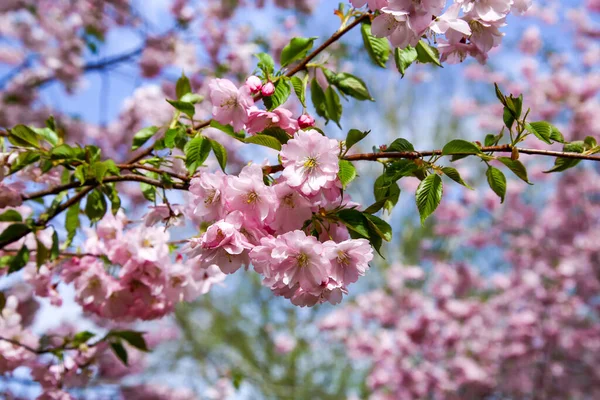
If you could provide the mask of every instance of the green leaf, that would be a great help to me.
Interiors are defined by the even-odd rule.
[[[95,189],[88,195],[85,208],[85,212],[88,217],[93,224],[103,218],[107,210],[107,204],[105,198],[103,194],[99,189]]]
[[[266,129],[258,134],[271,136],[277,139],[281,144],[285,144],[289,141],[290,137],[288,133],[282,129],[278,127],[271,127]]]
[[[420,215],[422,226],[426,219],[433,213],[440,203],[443,195],[443,189],[442,180],[440,176],[436,174],[430,174],[420,183],[416,191],[416,202]]]
[[[291,91],[288,80],[283,77],[277,81],[275,85],[275,90],[272,96],[266,97],[263,98],[263,101],[268,110],[272,110],[278,107],[287,101],[291,93]]]
[[[406,70],[411,64],[417,60],[418,54],[416,49],[409,45],[404,49],[396,48],[394,52],[394,57],[397,69],[401,73],[402,77],[404,77]]]
[[[306,108],[306,89],[308,81],[308,75],[305,75],[305,78],[302,79],[296,76],[292,76],[291,79],[292,86],[297,97],[301,103],[304,108]]]
[[[243,141],[245,134],[242,132],[236,133],[231,125],[225,125],[221,124],[215,120],[213,118],[210,122],[210,126],[218,129],[222,131],[232,137],[238,140]]]
[[[186,166],[191,174],[200,166],[205,162],[209,155],[212,148],[209,140],[201,136],[198,136],[189,141],[185,148],[186,162]]]
[[[539,139],[548,144],[552,144],[550,138],[552,134],[552,125],[545,121],[541,121],[537,122],[532,122],[525,125],[526,130],[535,135]]]
[[[343,72],[336,75],[335,86],[338,87],[341,92],[358,100],[373,100],[365,83],[359,78],[351,74]]]
[[[135,331],[129,330],[114,330],[109,333],[108,337],[117,337],[124,340],[132,346],[142,351],[147,352],[149,351],[145,340],[143,336],[144,332]]]
[[[490,187],[501,199],[501,204],[504,200],[506,191],[506,179],[503,173],[498,169],[490,165],[486,173],[488,183]]]
[[[456,139],[449,142],[443,147],[442,152],[443,155],[449,155],[458,154],[462,155],[467,154],[476,154],[481,153],[480,148],[475,144],[464,140]]]
[[[190,80],[184,75],[183,71],[181,77],[177,80],[176,85],[176,95],[179,100],[181,100],[184,95],[192,92]]]
[[[327,106],[325,99],[325,94],[323,90],[315,77],[311,82],[311,99],[314,106],[318,115],[324,118],[328,121],[330,118],[328,113]]]
[[[456,182],[472,190],[474,189],[464,181],[457,170],[455,168],[449,167],[442,167],[442,172],[451,179]]]
[[[556,158],[555,163],[553,168],[547,171],[543,171],[546,173],[561,172],[574,167],[578,165],[581,160],[577,159],[563,158]],[[563,152],[583,153],[586,149],[586,141],[573,141],[575,142],[568,143],[563,146]],[[588,143],[591,144],[591,141],[588,140]]]
[[[177,110],[185,114],[192,120],[195,113],[195,108],[193,104],[192,103],[176,100],[172,100],[166,99],[166,101],[170,104]]]
[[[259,60],[257,66],[260,70],[262,70],[265,75],[266,76],[267,76],[271,75],[274,71],[274,61],[272,57],[268,54],[266,53],[259,53],[255,55],[258,59]]]
[[[439,59],[439,53],[437,49],[431,46],[426,42],[424,40],[420,40],[416,47],[417,56],[417,60],[422,63],[432,63],[441,67],[443,67]]]
[[[166,131],[164,137],[164,143],[166,147],[171,149],[176,147],[180,148],[181,144],[184,147],[187,142],[187,135],[183,127],[180,126],[175,128],[171,128]]]
[[[0,215],[0,222],[22,222],[22,217],[20,213],[15,210],[8,210],[1,214]]]
[[[515,175],[527,183],[531,184],[528,179],[526,167],[518,160],[513,160],[509,157],[498,157],[497,159],[510,169]]]
[[[52,245],[50,249],[50,259],[53,261],[59,258],[59,246],[60,244],[58,234],[56,230],[53,231],[52,240]]]
[[[38,136],[42,138],[47,142],[53,146],[54,146],[58,145],[59,139],[59,138],[56,132],[49,128],[45,127],[46,128],[32,128]]]
[[[361,27],[361,33],[365,49],[374,63],[380,67],[385,68],[390,54],[390,48],[389,41],[385,38],[378,38],[372,35],[371,30],[371,25],[368,23],[363,23]]]
[[[501,138],[502,136],[502,134],[496,135],[492,134],[488,134],[485,138],[484,143],[485,146],[492,146],[497,144]]]
[[[78,346],[85,343],[91,339],[92,338],[96,336],[95,334],[88,331],[82,331],[77,333],[76,333],[70,341],[73,346]]]
[[[343,209],[338,211],[337,215],[344,224],[349,230],[354,232],[364,238],[370,238],[369,227],[368,222],[365,217],[360,211],[353,209]]]
[[[53,160],[57,160],[70,159],[77,158],[82,152],[78,149],[72,147],[66,144],[61,144],[51,149],[50,154],[50,158]]]
[[[413,145],[407,140],[403,138],[397,138],[399,139],[395,139],[386,149],[385,152],[414,152],[415,150]]]
[[[118,359],[122,361],[125,366],[129,365],[128,364],[128,355],[126,350],[123,345],[119,342],[111,342],[110,344],[111,348]]]
[[[181,97],[180,101],[187,103],[196,104],[198,104],[204,101],[204,96],[199,95],[194,93],[186,93]]]
[[[325,92],[325,100],[327,111],[329,118],[335,122],[341,128],[340,124],[340,120],[342,115],[342,107],[339,96],[331,85],[330,85]]]
[[[586,136],[586,138],[584,140],[584,144],[586,149],[588,150],[593,148],[597,146],[597,142],[595,138],[591,136]]]
[[[342,184],[343,189],[346,189],[347,185],[356,178],[357,174],[356,175],[356,170],[353,164],[349,161],[340,159],[339,162],[339,167],[338,176]]]
[[[102,186],[102,188],[104,192],[109,199],[111,203],[111,211],[113,215],[116,215],[119,210],[121,207],[121,200],[119,196],[115,186],[114,183],[112,184],[106,184]]]
[[[40,240],[36,238],[36,264],[38,269],[49,259],[50,253],[49,251]]]
[[[24,224],[20,223],[16,223],[10,225],[4,229],[0,235],[0,244],[6,241],[10,241],[21,237],[25,234],[29,232],[29,228]]]
[[[140,183],[140,190],[141,190],[144,197],[146,199],[149,201],[154,203],[156,200],[156,187],[152,185],[145,183],[141,182],[143,183]]]
[[[10,172],[13,173],[19,171],[27,166],[32,164],[40,159],[40,155],[38,151],[25,151],[27,152],[22,152],[18,155],[16,160],[11,166]]]
[[[222,145],[218,142],[214,140],[209,139],[213,152],[222,170],[225,171],[227,163],[228,156],[227,151],[223,145]]]
[[[280,142],[275,138],[271,136],[258,134],[254,136],[250,136],[245,139],[245,143],[249,143],[256,144],[271,148],[280,151],[282,146]]]
[[[376,233],[380,237],[384,240],[389,242],[392,238],[392,228],[387,222],[376,216],[368,214],[363,214],[366,219],[367,219],[370,229]]]
[[[345,142],[346,148],[346,150],[348,150],[367,136],[371,131],[362,131],[355,129],[351,129],[347,134]]]
[[[39,141],[38,136],[35,131],[28,127],[24,125],[19,124],[9,130],[9,134],[8,138],[11,143],[16,146],[23,147],[30,147],[39,148]]]
[[[147,127],[142,129],[135,134],[133,139],[133,143],[131,149],[131,150],[135,150],[141,147],[145,143],[157,132],[159,128],[155,126],[150,126],[152,127]]]
[[[72,241],[76,234],[78,227],[79,229],[80,223],[79,215],[80,213],[80,203],[78,202],[67,209],[65,220],[65,226],[68,234],[67,239],[65,245],[68,247]]]
[[[506,107],[505,106],[503,113],[503,119],[506,127],[510,130],[511,130],[513,125],[515,121],[515,117],[514,117],[512,112]]]
[[[283,68],[288,65],[294,61],[298,60],[304,57],[313,46],[314,41],[318,37],[305,38],[299,37],[295,37],[291,39],[289,44],[284,47],[281,53],[280,63]]]
[[[29,261],[30,257],[30,253],[28,248],[24,244],[19,251],[11,260],[8,266],[8,274],[21,270]]]
[[[550,139],[556,142],[563,143],[565,143],[565,141],[564,137],[560,131],[556,126],[552,125],[552,131],[550,135]]]

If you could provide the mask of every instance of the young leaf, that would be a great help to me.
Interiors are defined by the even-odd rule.
[[[399,139],[395,139],[386,149],[385,152],[414,152],[415,150],[413,145],[407,140],[403,138],[397,138]]]
[[[133,143],[131,149],[131,150],[135,150],[142,146],[146,142],[157,132],[159,128],[155,126],[150,126],[152,127],[147,127],[142,129],[135,134],[133,139]]]
[[[441,67],[443,67],[439,59],[439,53],[437,49],[431,46],[421,39],[416,46],[417,60],[422,63],[432,63]]]
[[[481,153],[480,148],[475,144],[464,140],[456,139],[449,142],[444,146],[442,150],[442,154],[445,155],[462,154],[460,155],[469,154],[476,154]]]
[[[259,135],[251,136],[245,139],[245,143],[249,143],[256,144],[271,148],[280,151],[282,146],[280,142],[275,138],[271,136],[257,134]]]
[[[117,337],[124,340],[132,346],[136,348],[145,352],[149,351],[145,340],[143,336],[144,332],[135,331],[129,330],[114,330],[109,333],[108,337]]]
[[[397,69],[401,73],[402,77],[404,77],[406,70],[413,62],[417,60],[418,53],[416,49],[409,45],[404,49],[396,48],[394,52],[394,57]]]
[[[226,168],[228,155],[226,150],[224,146],[214,140],[208,139],[210,142],[213,152],[215,155],[219,164],[223,171],[225,171],[225,167]]]
[[[67,234],[66,246],[69,246],[76,234],[78,227],[79,229],[80,223],[79,215],[80,213],[80,203],[78,202],[67,209],[65,220],[65,225],[68,235]]]
[[[38,136],[35,131],[28,127],[24,125],[19,124],[9,130],[9,134],[8,138],[11,143],[16,146],[23,147],[30,147],[39,148],[39,141]]]
[[[192,120],[195,113],[195,108],[193,104],[192,103],[176,100],[172,100],[166,99],[166,101],[170,104],[177,110],[185,114]]]
[[[525,127],[529,132],[534,134],[537,138],[543,141],[548,144],[552,144],[550,138],[552,134],[552,125],[547,122],[543,121],[535,122],[527,123]]]
[[[501,199],[501,204],[504,200],[506,191],[506,179],[503,173],[498,169],[490,165],[486,173],[488,183],[490,187]]]
[[[361,79],[353,75],[344,72],[336,75],[335,84],[341,92],[358,100],[369,100],[374,101],[370,94],[366,85]]]
[[[189,141],[185,149],[186,161],[186,165],[191,174],[200,166],[205,162],[209,155],[211,150],[211,144],[209,140],[201,136],[198,136]]]
[[[291,39],[289,44],[284,47],[281,53],[281,59],[280,57],[281,66],[284,67],[288,65],[294,61],[298,60],[304,57],[313,46],[314,41],[318,37],[305,38],[299,37],[295,37]]]
[[[93,224],[103,218],[107,210],[107,206],[105,198],[103,194],[99,189],[95,189],[88,195],[85,208],[85,212],[88,217]]]
[[[342,184],[344,190],[350,182],[356,178],[356,170],[354,166],[350,161],[344,160],[339,160],[339,167],[338,176]]]
[[[442,167],[442,172],[451,179],[456,182],[468,188],[469,189],[473,190],[473,188],[464,181],[457,170],[455,168],[449,167]]]
[[[443,195],[443,189],[442,180],[440,176],[434,173],[427,176],[419,185],[416,191],[416,203],[420,214],[421,224],[423,225],[426,219],[433,213],[440,203]]]
[[[270,75],[274,72],[274,61],[270,55],[266,53],[260,53],[255,55],[258,59],[259,60],[257,66],[260,70],[262,70],[266,77]]]
[[[334,89],[332,85],[330,85],[325,92],[325,102],[329,118],[335,122],[341,129],[340,121],[342,113],[342,107],[339,96]]]
[[[176,95],[179,100],[181,100],[184,95],[192,92],[191,85],[189,80],[185,75],[183,71],[181,77],[177,80],[176,85]]]
[[[111,342],[110,344],[111,348],[119,360],[121,360],[126,367],[128,364],[128,356],[127,351],[124,347],[120,342]]]
[[[15,210],[8,210],[0,214],[0,222],[22,222],[22,217],[20,213]]]
[[[363,23],[361,27],[361,33],[363,40],[364,46],[372,61],[377,65],[383,68],[386,68],[386,64],[389,58],[390,51],[390,47],[389,42],[386,38],[378,38],[372,35],[371,30],[371,25],[368,23]]]
[[[272,110],[278,107],[287,101],[291,93],[291,90],[287,79],[282,78],[277,81],[275,85],[275,91],[272,96],[266,97],[263,98],[263,101],[268,110]]]
[[[362,131],[355,129],[351,129],[347,134],[345,142],[346,150],[348,150],[357,143],[359,142],[367,136],[370,132],[371,131]]]
[[[315,77],[311,82],[311,99],[314,106],[318,115],[324,118],[328,121],[330,118],[328,112],[325,98],[325,94],[323,90]]]
[[[305,98],[306,88],[308,80],[308,75],[306,75],[305,79],[302,79],[296,76],[291,77],[291,82],[295,93],[297,97],[301,103],[304,108],[306,108],[306,100]]]
[[[507,167],[518,177],[527,183],[531,184],[528,179],[526,167],[518,160],[514,160],[509,157],[498,157],[497,159],[501,162]]]

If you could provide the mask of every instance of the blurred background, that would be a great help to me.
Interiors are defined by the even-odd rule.
[[[148,332],[153,352],[147,355],[131,349],[128,369],[108,353],[96,377],[84,383],[72,382],[71,394],[84,399],[600,399],[600,224],[600,166],[585,162],[564,174],[545,174],[553,160],[521,155],[533,187],[510,175],[505,204],[485,184],[484,168],[477,162],[459,161],[454,165],[476,190],[446,185],[443,201],[434,217],[421,227],[414,199],[418,178],[402,178],[400,202],[386,218],[393,227],[394,239],[372,263],[371,268],[340,305],[298,308],[262,287],[257,274],[239,270],[192,304],[180,304],[173,316],[135,326]],[[71,143],[95,143],[117,161],[128,159],[133,134],[147,125],[161,125],[171,120],[171,109],[164,99],[174,97],[176,81],[184,71],[196,93],[207,95],[207,82],[216,75],[241,82],[257,67],[253,54],[264,51],[276,57],[293,36],[318,36],[322,42],[340,27],[336,1],[300,0],[144,0],[2,0],[0,6],[0,127],[7,129],[19,123],[42,126],[48,115],[55,115]],[[370,63],[358,31],[352,31],[320,57],[334,70],[351,72],[365,80],[376,102],[345,101],[341,128],[317,119],[317,125],[329,136],[343,140],[348,129],[373,130],[356,151],[367,151],[403,136],[421,150],[439,148],[453,137],[480,141],[502,129],[502,107],[494,97],[494,81],[507,93],[524,94],[524,105],[531,108],[530,120],[546,119],[557,125],[569,141],[600,135],[600,26],[599,1],[536,1],[526,16],[509,16],[502,46],[493,51],[486,66],[472,60],[460,65],[412,65],[403,79],[390,60],[387,70]],[[57,308],[38,296],[18,275],[0,279],[0,290],[20,297],[20,312],[33,331],[41,333],[88,329],[103,322],[88,318],[73,300],[73,288],[60,284],[63,305]],[[0,398],[34,399],[41,391],[28,370],[20,369],[0,377]],[[364,205],[373,203],[373,182],[381,171],[379,163],[358,162],[359,177],[348,190],[354,201]],[[138,184],[122,184],[123,206],[130,218],[144,215],[148,207]],[[248,161],[276,160],[268,150],[243,151],[229,142],[233,173]],[[177,240],[195,235],[198,229],[190,223],[174,232]],[[196,107],[201,118],[210,116],[209,100]],[[168,194],[172,203],[186,203],[185,195]],[[226,143],[228,137],[218,130],[208,129]],[[301,110],[291,99],[285,107]]]

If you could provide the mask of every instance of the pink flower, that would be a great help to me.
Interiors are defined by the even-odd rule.
[[[292,135],[299,130],[299,128],[297,120],[293,118],[293,115],[291,111],[283,107],[279,107],[272,111],[279,117],[278,127],[282,129],[288,133],[288,134]]]
[[[256,164],[252,164],[243,168],[238,177],[229,177],[228,185],[225,189],[225,195],[227,204],[230,210],[237,210],[242,212],[244,216],[245,224],[252,222],[264,222],[271,218],[277,204],[273,188],[264,184],[262,168]]]
[[[459,33],[462,38],[462,35],[468,36],[471,35],[471,30],[468,23],[464,20],[457,17],[461,8],[459,4],[454,4],[448,8],[445,13],[440,16],[433,21],[430,26],[431,30],[439,34],[447,34],[448,31],[453,31]]]
[[[272,96],[275,91],[275,87],[273,83],[269,81],[264,85],[262,86],[261,91],[262,95],[266,97]]]
[[[314,194],[332,182],[336,180],[339,169],[338,159],[339,147],[338,141],[325,137],[315,130],[309,130],[305,131],[299,131],[293,138],[283,145],[280,154],[284,168],[283,176],[289,186],[299,189],[303,194],[308,195]]]
[[[353,7],[358,8],[362,7],[366,4],[368,4],[368,8],[373,11],[375,11],[387,6],[388,2],[388,0],[350,0],[350,4],[351,3]]]
[[[299,117],[297,121],[300,129],[304,129],[315,125],[315,121],[313,117],[308,114],[304,114]]]
[[[7,207],[19,207],[22,203],[22,199],[20,193],[16,190],[11,187],[0,182],[0,209]]]
[[[202,173],[197,177],[193,178],[190,183],[190,191],[194,196],[193,201],[195,205],[193,213],[200,221],[207,222],[222,219],[226,212],[225,205],[225,201],[223,193],[228,181],[228,176],[220,171],[210,173],[206,172]]]
[[[245,83],[249,90],[254,94],[255,94],[261,91],[262,85],[262,81],[256,76],[252,75],[247,78]]]
[[[241,130],[248,119],[247,111],[254,103],[249,89],[245,86],[239,89],[229,80],[216,78],[209,82],[210,96],[213,107],[212,112],[214,119],[223,124],[232,124],[235,131]]]
[[[230,274],[238,270],[242,264],[248,265],[248,255],[246,251],[252,247],[245,236],[241,233],[242,225],[244,218],[240,211],[234,211],[223,220],[217,222],[209,227],[205,233],[198,239],[191,239],[188,245],[188,254],[191,258],[199,256],[200,268],[207,268],[214,264],[219,267],[223,273]]]
[[[311,209],[312,205],[310,201],[304,197],[296,190],[288,185],[284,182],[273,186],[278,200],[278,205],[273,222],[269,225],[277,232],[283,233],[301,228],[306,220],[308,220],[312,217],[312,213]]]
[[[332,279],[344,286],[357,281],[360,276],[364,276],[365,272],[369,267],[368,263],[373,259],[373,250],[367,240],[363,239],[352,239],[337,243],[329,241],[324,243],[324,257],[330,260],[331,264],[331,269],[329,273]]]

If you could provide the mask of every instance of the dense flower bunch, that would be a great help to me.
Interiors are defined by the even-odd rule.
[[[523,13],[529,9],[533,0],[457,0],[444,11],[447,4],[446,0],[413,1],[409,0],[350,0],[355,7],[361,7],[367,4],[372,11],[380,11],[379,15],[372,22],[372,33],[379,37],[388,37],[393,46],[403,49],[409,46],[416,46],[423,35],[445,35],[445,39],[438,39],[438,48],[441,54],[441,59],[450,63],[461,62],[468,56],[476,58],[479,62],[484,63],[490,50],[499,45],[504,35],[499,29],[504,26],[507,15],[511,12]],[[459,15],[462,10],[464,15]]]

